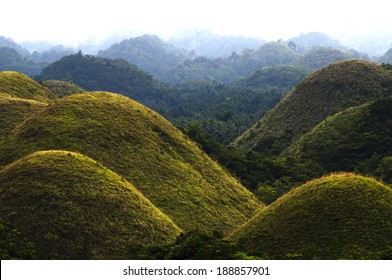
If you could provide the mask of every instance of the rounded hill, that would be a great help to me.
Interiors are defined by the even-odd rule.
[[[326,173],[334,171],[352,171],[359,170],[367,164],[376,165],[373,169],[377,169],[376,159],[391,156],[392,156],[392,98],[379,100],[371,103],[347,109],[346,110],[326,119],[290,146],[283,156],[294,158],[308,165],[317,166]]]
[[[79,86],[71,82],[62,81],[58,80],[47,80],[42,82],[42,84],[58,97],[61,98],[74,94],[81,93],[85,91]]]
[[[291,191],[263,210],[246,224],[242,226],[229,237],[243,244],[250,253],[268,258],[281,259],[296,257],[302,259],[352,259],[371,258],[390,249],[392,245],[392,189],[373,179],[349,173],[332,175],[311,181]]]
[[[13,97],[25,99],[29,99],[38,101],[43,102],[49,102],[56,99],[56,96],[52,93],[46,88],[27,76],[19,72],[5,71],[0,72],[0,93],[5,93]]]
[[[131,184],[116,174],[92,159],[77,153],[62,151],[44,151],[35,153],[23,158],[4,168],[0,172],[0,209],[1,217],[12,224],[20,233],[22,237],[35,245],[37,257],[41,259],[103,259],[121,258],[129,246],[159,244],[172,242],[180,232],[179,228],[147,199]]]
[[[8,136],[13,129],[19,124],[23,122],[24,120],[47,107],[47,104],[39,101],[24,99],[16,98],[6,94],[0,94],[0,140],[1,140]]]
[[[357,106],[371,101],[386,97],[391,96],[392,82],[392,73],[385,68],[378,64],[370,62],[358,60],[350,60],[341,62],[333,63],[322,69],[310,75],[297,85],[297,87],[286,96],[279,104],[243,135],[234,141],[234,145],[238,146],[245,149],[257,149],[265,143],[265,138],[272,137],[276,140],[287,143],[282,148],[286,148],[290,143],[309,131],[327,117],[353,106]]]
[[[186,231],[198,229],[211,232],[215,230],[228,233],[254,215],[262,206],[255,197],[216,163],[212,160],[170,123],[158,114],[140,104],[121,95],[102,92],[93,92],[73,95],[62,99],[20,125],[0,148],[0,165],[8,164],[15,160],[35,151],[52,149],[79,152],[98,161],[122,176],[132,183],[151,201],[171,218],[179,226]]]

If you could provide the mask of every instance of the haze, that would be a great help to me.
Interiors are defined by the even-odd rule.
[[[390,6],[386,0],[360,1],[317,1],[299,0],[295,1],[283,0],[264,1],[248,0],[202,0],[192,1],[170,0],[161,1],[155,0],[129,1],[124,0],[96,1],[78,1],[74,0],[60,1],[38,0],[33,1],[25,0],[14,0],[2,2],[2,15],[0,19],[0,35],[19,41],[47,41],[60,43],[69,46],[74,46],[80,43],[101,41],[110,37],[128,37],[141,35],[146,33],[157,34],[165,40],[178,33],[191,28],[206,29],[222,35],[238,35],[262,38],[268,40],[286,39],[302,33],[314,31],[323,32],[342,41],[357,37],[370,36],[381,34],[392,34],[390,26]]]

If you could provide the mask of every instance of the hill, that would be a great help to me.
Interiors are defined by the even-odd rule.
[[[378,60],[380,63],[385,63],[392,64],[392,48],[390,48],[385,54],[381,56]]]
[[[159,79],[169,70],[180,64],[187,59],[190,58],[189,52],[184,49],[177,48],[172,45],[161,40],[158,36],[148,35],[142,35],[144,36],[129,39],[113,45],[109,48],[98,53],[98,56],[113,59],[120,58],[138,66],[142,70],[147,72]]]
[[[71,82],[67,82],[58,80],[47,80],[42,82],[42,84],[58,97],[60,98],[74,94],[81,93],[85,91],[79,86]]]
[[[392,81],[392,73],[385,68],[378,64],[370,62],[358,60],[350,60],[341,62],[333,63],[322,69],[313,73],[306,78],[277,105],[249,130],[234,141],[234,145],[246,149],[253,149],[257,150],[264,147],[267,139],[271,146],[275,142],[283,142],[279,150],[282,150],[289,146],[292,141],[294,141],[307,132],[327,117],[350,107],[359,105],[391,95]]]
[[[0,93],[5,93],[13,97],[25,99],[29,99],[38,101],[43,102],[49,102],[56,99],[56,96],[52,93],[46,88],[35,81],[19,72],[4,71],[0,73]]]
[[[12,97],[8,95],[0,93],[0,141],[8,136],[15,127],[29,117],[42,110],[47,107],[47,104],[45,103],[33,100],[23,99]]]
[[[333,48],[339,50],[345,50],[346,48],[338,41],[323,33],[317,32],[309,32],[311,33],[301,34],[299,36],[288,39],[288,42],[292,42],[296,45],[296,49],[301,52],[306,51],[308,51],[317,48]]]
[[[6,222],[10,222],[20,233],[20,238],[24,238],[35,245],[37,259],[100,259],[121,258],[125,252],[127,246],[148,245],[173,241],[180,232],[179,228],[138,191],[133,185],[95,161],[80,154],[63,151],[43,151],[27,156],[6,167],[0,171],[0,215]]]
[[[128,180],[136,187],[153,203],[171,218],[180,227],[185,231],[198,230],[229,232],[251,217],[262,206],[255,197],[167,121],[155,112],[121,95],[99,92],[72,95],[57,102],[19,126],[0,148],[0,166],[10,163],[17,159],[36,151],[56,149],[82,153],[96,160]]]
[[[49,65],[42,70],[41,75],[37,77],[40,80],[59,80],[68,82],[71,81],[88,91],[94,91],[101,90],[123,94],[155,110],[159,110],[166,109],[166,105],[169,94],[169,89],[152,78],[152,76],[142,71],[135,65],[130,64],[122,59],[117,59],[113,60],[89,55],[84,55],[80,52],[76,54],[64,57],[60,60]]]
[[[310,166],[317,167],[324,173],[335,171],[351,171],[372,172],[372,176],[384,157],[392,156],[392,98],[387,99],[383,99],[357,107],[353,107],[346,110],[326,119],[290,146],[284,154],[285,157],[290,157]],[[380,174],[384,180],[389,178]],[[371,164],[373,168],[366,166]],[[364,170],[369,168],[373,170]]]
[[[251,220],[232,234],[230,238],[243,244],[250,253],[268,258],[281,259],[289,258],[312,259],[349,259],[374,258],[379,254],[390,249],[392,245],[392,226],[390,222],[392,215],[392,189],[372,179],[352,174],[336,174],[311,181],[293,190],[263,210]]]

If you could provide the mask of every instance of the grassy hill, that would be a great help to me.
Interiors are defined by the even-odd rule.
[[[310,166],[318,166],[323,172],[342,171],[352,171],[367,168],[366,165],[374,165],[373,171],[378,168],[377,160],[387,156],[392,156],[392,98],[387,99],[383,99],[367,104],[347,109],[328,118],[298,140],[284,153],[284,157],[291,157]]]
[[[269,142],[279,141],[284,143],[281,148],[282,150],[288,146],[292,141],[297,139],[302,135],[309,131],[327,117],[350,107],[360,105],[370,101],[379,99],[385,97],[391,96],[392,80],[392,73],[385,68],[378,64],[370,62],[358,60],[350,60],[331,64],[324,68],[315,72],[307,77],[272,110],[243,135],[234,141],[234,145],[246,149],[257,149],[261,146],[265,145],[265,138],[272,138]]]
[[[38,258],[43,259],[81,259],[120,258],[128,246],[156,244],[173,241],[180,232],[179,228],[147,199],[131,184],[121,177],[95,161],[80,154],[63,151],[42,151],[25,157],[6,167],[0,171],[0,211],[2,219],[12,223],[20,233],[22,237],[35,244]]]
[[[392,245],[392,189],[372,179],[348,173],[346,174],[336,174],[311,181],[293,190],[263,210],[251,220],[232,234],[230,238],[242,243],[250,253],[269,258],[282,259],[296,257],[302,259],[346,259],[374,258],[378,255],[390,249]]]
[[[97,92],[72,95],[57,102],[16,128],[10,137],[0,146],[0,166],[10,163],[35,151],[56,149],[79,152],[96,160],[127,179],[160,209],[173,219],[176,224],[186,231],[198,229],[211,232],[215,230],[227,233],[231,231],[254,215],[262,206],[255,197],[166,120],[156,113],[138,103],[118,94]]]
[[[49,102],[56,99],[56,96],[52,93],[46,88],[30,78],[23,74],[18,72],[4,71],[0,73],[0,93],[5,93],[13,97],[28,99],[34,100],[42,102]]]
[[[8,136],[13,129],[19,124],[29,117],[38,112],[44,109],[48,105],[45,103],[33,100],[24,99],[12,97],[9,95],[0,93],[0,140]]]

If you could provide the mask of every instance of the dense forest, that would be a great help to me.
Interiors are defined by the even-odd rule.
[[[61,46],[53,46],[43,51],[30,51],[9,39],[0,36],[0,170],[0,259],[392,259],[392,79],[391,48],[382,57],[371,57],[343,45],[324,34],[314,32],[284,41],[267,42],[241,37],[219,37],[199,32],[192,38],[178,37],[168,41],[149,35],[123,40],[93,54],[88,54]]]

